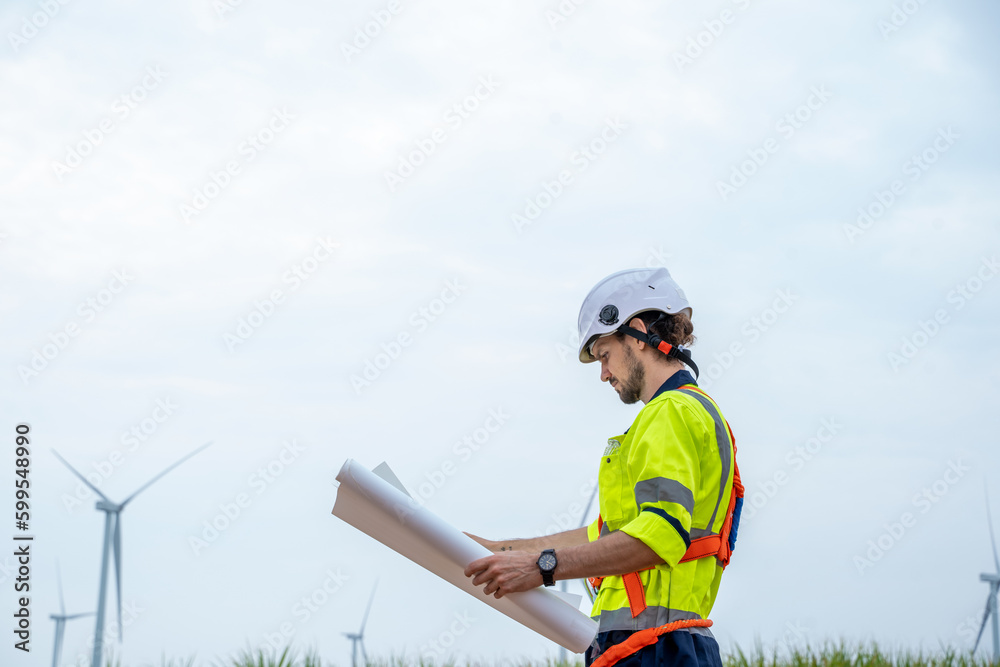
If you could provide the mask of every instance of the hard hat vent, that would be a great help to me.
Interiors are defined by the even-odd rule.
[[[601,309],[599,316],[599,322],[604,325],[608,326],[616,324],[618,322],[619,312],[617,307],[613,305],[606,305]]]

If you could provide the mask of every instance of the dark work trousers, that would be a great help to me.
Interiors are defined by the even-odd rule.
[[[661,635],[656,643],[646,647],[618,662],[615,667],[722,667],[719,645],[714,638],[684,630],[677,630]],[[584,655],[587,667],[606,649],[625,640],[633,633],[623,630],[599,633],[595,639],[596,647],[592,645]]]

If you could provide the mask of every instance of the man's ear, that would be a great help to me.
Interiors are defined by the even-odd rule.
[[[648,333],[646,326],[642,319],[639,317],[635,317],[628,323],[630,327],[644,333]],[[647,344],[639,340],[632,337],[627,337],[633,342],[638,344],[636,348],[640,351],[644,350]]]
[[[639,317],[634,317],[629,323],[630,327],[647,334],[647,329],[645,324],[643,320]]]

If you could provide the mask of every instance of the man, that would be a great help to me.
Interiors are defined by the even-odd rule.
[[[600,361],[601,376],[627,405],[641,400],[645,404],[625,434],[612,437],[601,459],[599,477],[600,518],[588,527],[539,538],[495,542],[472,536],[496,554],[471,562],[464,574],[497,598],[561,579],[590,578],[599,588],[591,615],[599,621],[597,638],[586,654],[587,665],[638,667],[669,664],[690,667],[722,667],[718,644],[708,629],[708,619],[736,534],[742,489],[735,463],[735,443],[718,406],[699,389],[684,364],[698,371],[684,347],[694,342],[691,305],[665,268],[628,270],[612,274],[596,285],[584,301],[579,314],[580,360],[585,363]]]

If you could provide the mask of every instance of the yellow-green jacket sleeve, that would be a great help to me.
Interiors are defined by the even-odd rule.
[[[599,533],[598,522],[595,518],[595,521],[588,525],[587,532],[588,539],[591,543],[599,538]]]

